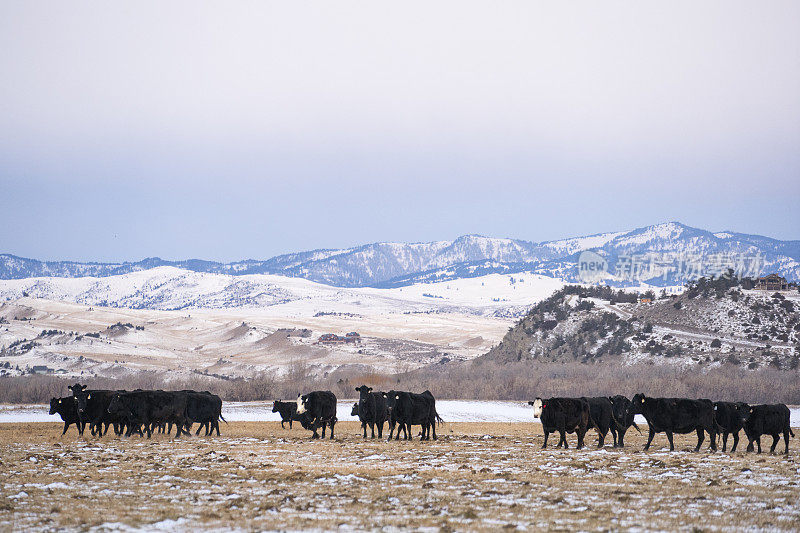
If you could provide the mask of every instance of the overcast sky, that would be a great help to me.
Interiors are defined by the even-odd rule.
[[[148,256],[226,260],[269,257],[284,252],[386,240],[419,241],[448,239],[467,233],[540,240],[631,228],[672,220],[716,231],[725,229],[800,240],[800,2],[487,2],[105,2],[37,2],[0,0],[0,251],[42,259],[133,260]]]

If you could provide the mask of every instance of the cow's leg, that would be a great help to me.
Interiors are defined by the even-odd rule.
[[[373,440],[375,437],[375,423],[374,421],[370,423],[371,437]]]
[[[365,439],[367,438],[367,431],[366,426],[367,428],[367,424],[366,422],[362,422],[361,425],[363,433],[363,434],[362,438]]]
[[[694,451],[696,452],[700,450],[702,444],[705,438],[705,433],[703,429],[704,428],[697,428],[696,432],[698,437],[698,442],[696,446]]]
[[[607,434],[607,430],[604,432],[598,431],[598,442],[597,447],[600,448],[604,446],[604,441]]]
[[[649,426],[649,433],[647,442],[644,448],[645,451],[648,450],[655,435],[655,429]]]
[[[322,426],[322,431],[321,438],[324,439],[326,434],[326,422],[324,421],[322,421],[321,428]]]
[[[739,433],[737,430],[736,432],[732,432],[733,443],[731,449],[731,453],[735,452],[736,449],[739,441]],[[723,452],[724,450],[724,445],[723,447]]]
[[[757,446],[758,448],[758,452],[759,454],[762,453],[761,442],[761,436],[759,435],[756,439]]]
[[[577,439],[578,437],[577,449],[582,449],[584,445],[584,438],[586,433],[585,429],[578,428],[576,431]]]
[[[670,451],[674,451],[674,444],[673,437],[673,433],[669,431],[667,431],[666,434],[667,437],[670,445]],[[698,447],[699,449],[699,444]]]
[[[282,419],[281,422],[281,428],[284,429],[285,429],[284,423],[286,422]]]
[[[728,437],[728,431],[724,431],[722,434],[722,441],[723,443],[722,452],[725,452],[726,450],[727,441]]]
[[[436,420],[433,420],[431,424],[431,426],[432,436],[433,440],[437,440],[436,431]]]
[[[543,441],[542,449],[544,449],[547,447],[547,443],[549,435],[549,432],[546,430],[544,430],[544,443]]]
[[[65,421],[64,426],[62,433],[62,436],[66,433],[70,424],[67,421],[66,423]]]
[[[775,449],[780,439],[780,435],[781,434],[777,433],[771,435],[773,439],[773,441],[770,450],[770,454],[774,454]]]
[[[566,434],[564,430],[559,430],[560,435],[560,439],[559,446],[563,444],[564,449],[568,449],[568,443],[566,439]]]
[[[331,440],[334,439],[334,430],[335,420],[332,420],[329,422],[330,426],[330,438]]]
[[[623,430],[618,430],[617,445],[618,447],[623,448],[624,446],[624,436],[626,432],[626,429],[621,429]]]
[[[788,455],[789,451],[789,442],[790,432],[788,427],[784,429],[783,434],[785,445],[785,451],[784,453]]]
[[[405,432],[405,440],[413,440],[412,428],[412,424],[410,423],[406,423]]]
[[[716,452],[717,450],[717,433],[713,426],[709,432],[710,446],[710,450]]]
[[[379,439],[382,438],[382,433],[384,422],[385,421],[380,421],[376,423],[377,427],[378,437]]]

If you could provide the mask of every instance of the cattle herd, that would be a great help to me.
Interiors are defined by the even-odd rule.
[[[540,418],[543,428],[545,449],[550,433],[559,433],[560,439],[557,447],[567,447],[566,433],[577,433],[577,448],[583,447],[585,435],[588,429],[595,428],[599,434],[598,447],[602,446],[608,431],[612,433],[615,447],[623,447],[625,433],[632,425],[638,429],[634,420],[635,414],[641,414],[647,422],[649,431],[648,439],[644,449],[648,450],[656,433],[665,433],[670,445],[670,451],[674,450],[673,435],[696,432],[698,439],[695,451],[699,451],[708,432],[711,450],[717,451],[717,436],[722,435],[722,452],[726,451],[728,437],[733,436],[732,453],[737,449],[740,431],[744,430],[749,442],[746,451],[754,451],[754,442],[761,454],[761,435],[771,435],[773,440],[770,452],[773,454],[782,434],[784,438],[785,451],[788,455],[790,434],[794,438],[790,425],[790,411],[785,404],[759,405],[751,406],[742,402],[713,402],[707,399],[663,398],[653,398],[637,393],[631,400],[623,396],[586,398],[538,398],[528,403],[533,406],[534,416]]]
[[[698,439],[695,451],[700,449],[708,432],[711,451],[717,449],[717,437],[722,436],[722,452],[726,451],[728,436],[733,438],[731,453],[737,449],[741,429],[748,440],[747,451],[754,451],[754,444],[761,451],[761,435],[768,435],[774,438],[769,452],[773,454],[782,434],[787,454],[789,447],[789,437],[794,435],[790,427],[790,411],[785,404],[751,405],[740,402],[714,402],[705,399],[653,398],[638,393],[632,400],[623,396],[584,398],[559,397],[530,401],[534,416],[540,419],[545,434],[542,448],[546,448],[550,433],[559,433],[558,447],[568,448],[566,434],[576,433],[578,448],[583,448],[585,433],[594,428],[598,435],[597,447],[603,447],[608,432],[612,433],[613,447],[624,447],[624,435],[631,426],[641,432],[634,419],[638,413],[647,421],[649,433],[644,450],[648,450],[656,433],[665,433],[670,445],[670,450],[674,450],[673,435],[696,432]],[[102,436],[113,426],[115,434],[128,437],[135,433],[150,438],[154,431],[170,433],[175,426],[175,438],[190,434],[193,424],[199,424],[195,435],[205,428],[205,435],[219,434],[219,420],[225,421],[222,415],[222,400],[211,392],[143,390],[89,390],[83,384],[70,385],[71,396],[50,399],[50,415],[59,414],[64,423],[62,436],[73,423],[81,436],[88,423],[92,435]],[[443,422],[437,413],[435,398],[429,390],[419,394],[402,391],[378,392],[365,385],[355,388],[360,400],[353,405],[351,415],[359,418],[365,439],[369,427],[372,438],[382,438],[384,423],[389,430],[389,438],[412,440],[412,426],[420,426],[421,440],[436,439],[436,426]],[[279,413],[282,427],[297,421],[305,429],[313,432],[312,438],[325,438],[327,428],[333,440],[336,421],[337,397],[330,391],[312,391],[291,402],[275,401],[271,412]]]
[[[64,423],[62,436],[73,423],[81,436],[88,424],[92,435],[102,436],[113,426],[115,435],[130,436],[134,433],[150,438],[154,431],[170,433],[175,426],[175,436],[188,435],[194,423],[199,424],[196,435],[205,427],[205,435],[209,435],[216,431],[219,436],[219,420],[225,421],[222,415],[222,399],[210,392],[145,390],[126,391],[122,390],[88,390],[85,385],[77,384],[69,387],[73,395],[60,398],[52,398],[50,402],[50,415],[59,414]]]

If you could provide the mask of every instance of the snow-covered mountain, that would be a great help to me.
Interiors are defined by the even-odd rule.
[[[636,256],[654,262],[695,260],[700,257],[704,263],[718,261],[723,254],[729,259],[734,256],[758,257],[758,274],[777,272],[791,281],[800,281],[800,241],[782,241],[761,236],[729,232],[714,233],[675,222],[669,222],[621,232],[613,232],[538,243],[522,240],[466,235],[453,240],[422,243],[376,243],[345,249],[325,249],[281,255],[265,260],[246,260],[230,263],[220,263],[196,259],[173,261],[151,258],[136,262],[114,263],[83,263],[63,261],[46,262],[5,254],[0,256],[0,279],[19,279],[35,277],[108,277],[167,266],[195,272],[233,275],[270,274],[300,278],[338,287],[400,287],[419,283],[443,281],[501,273],[529,272],[578,282],[578,255],[585,250],[593,250],[607,260],[611,273],[621,258]],[[677,270],[648,280],[655,285],[674,285],[683,283],[697,272]],[[618,276],[611,276],[610,283],[625,284]]]

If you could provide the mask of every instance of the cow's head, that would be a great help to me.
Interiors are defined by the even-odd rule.
[[[83,415],[86,410],[86,403],[90,396],[90,394],[86,393],[87,386],[76,383],[76,384],[68,387],[71,391],[74,398],[76,402],[76,406],[78,413],[79,417]]]
[[[124,412],[125,408],[124,404],[120,395],[121,394],[115,394],[112,398],[106,411],[111,414],[120,414]]]
[[[533,413],[535,418],[540,418],[542,413],[543,408],[545,407],[545,403],[541,398],[537,397],[534,401],[530,401],[527,403],[533,407]]]
[[[368,394],[373,390],[372,388],[365,385],[361,385],[363,386],[357,387],[354,389],[359,392],[361,396],[364,396]]]
[[[643,413],[643,409],[647,399],[645,395],[641,393],[637,393],[633,398],[628,412],[635,414],[639,414]]]
[[[750,416],[751,410],[750,406],[746,403],[742,402],[735,402],[735,416],[738,417],[742,424],[744,424]]]
[[[51,398],[50,403],[50,407],[49,414],[52,415],[58,413],[61,407],[61,404],[62,400],[58,398]]]
[[[279,412],[279,405],[280,401],[274,401],[272,411],[270,412],[276,413],[274,412]]]
[[[299,393],[296,401],[297,407],[297,414],[299,415],[305,413],[306,411],[305,403],[307,399],[307,395],[303,396]]]
[[[399,396],[398,391],[391,390],[387,392],[381,392],[382,395],[386,400],[387,409],[390,411],[394,408],[397,403]]]
[[[351,416],[358,416],[359,407],[359,403],[357,401],[355,404],[354,402],[351,412]]]
[[[631,400],[626,397],[621,395],[608,398],[612,404],[612,412],[615,418],[620,422],[624,423],[628,418],[631,404]]]

